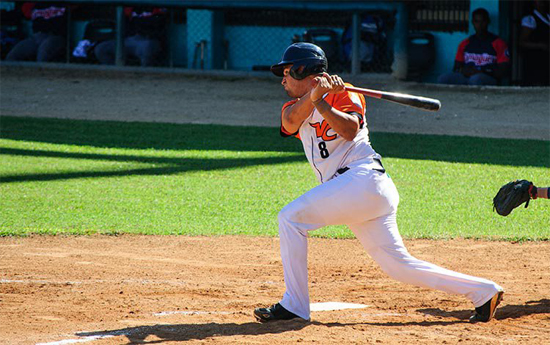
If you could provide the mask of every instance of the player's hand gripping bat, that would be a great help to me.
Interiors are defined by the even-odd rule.
[[[413,107],[431,111],[438,111],[441,106],[440,100],[422,97],[405,94],[396,93],[367,89],[356,87],[351,87],[345,86],[346,91],[359,93],[369,97],[381,99]]]

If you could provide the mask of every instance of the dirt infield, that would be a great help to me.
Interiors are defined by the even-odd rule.
[[[348,344],[379,343],[424,344],[517,343],[548,344],[550,340],[550,242],[518,243],[453,240],[449,241],[406,240],[411,253],[418,257],[455,270],[495,280],[506,289],[505,298],[492,322],[472,325],[467,322],[473,306],[462,297],[402,284],[388,278],[367,255],[356,240],[310,239],[310,284],[312,303],[333,301],[365,304],[363,309],[313,312],[311,322],[291,320],[270,324],[256,324],[251,314],[253,308],[278,301],[284,290],[278,242],[276,238],[213,237],[99,236],[0,238],[0,326],[0,344],[22,344],[45,343],[64,344],[79,341],[96,344],[157,343],[169,344],[185,341],[192,343],[243,343],[282,344],[293,343]]]

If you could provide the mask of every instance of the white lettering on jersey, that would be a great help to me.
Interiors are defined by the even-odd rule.
[[[65,8],[51,7],[50,8],[44,9],[39,9],[33,10],[31,17],[32,17],[32,20],[39,18],[49,19],[52,18],[56,17],[63,16],[65,12]]]

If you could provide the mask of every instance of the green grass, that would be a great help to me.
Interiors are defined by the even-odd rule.
[[[296,139],[281,139],[276,128],[236,127],[213,125],[186,125],[23,118],[3,116],[0,120],[0,235],[122,233],[208,235],[243,234],[257,236],[277,236],[277,212],[286,204],[317,184]],[[462,137],[372,133],[373,147],[385,157],[384,164],[399,189],[401,198],[398,220],[401,232],[406,238],[446,238],[455,237],[512,240],[550,240],[550,200],[535,200],[526,208],[516,209],[509,217],[501,217],[492,211],[492,198],[500,186],[510,180],[521,178],[532,180],[539,186],[550,186],[550,143],[543,141],[493,139]],[[334,237],[353,237],[345,227],[330,227],[311,233],[315,236]]]

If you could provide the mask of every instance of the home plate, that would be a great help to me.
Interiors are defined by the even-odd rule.
[[[360,304],[349,303],[337,302],[323,302],[321,303],[314,303],[310,304],[310,310],[313,311],[329,311],[349,309],[358,309],[370,307],[368,305]]]

